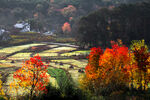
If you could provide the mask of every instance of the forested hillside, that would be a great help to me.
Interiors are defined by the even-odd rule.
[[[61,29],[61,28],[65,22],[67,22],[72,25],[75,21],[75,20],[81,16],[86,15],[91,12],[102,8],[103,7],[114,8],[112,7],[117,6],[122,3],[134,3],[144,1],[142,0],[0,0],[0,27],[5,28],[11,28],[11,26],[15,24],[18,21],[32,21],[36,22],[42,26],[44,30],[49,29],[57,30],[58,32],[62,32]],[[148,0],[144,0],[146,1]]]
[[[83,17],[73,25],[73,32],[76,37],[77,41],[83,46],[87,45],[92,46],[109,46],[109,41],[113,40],[118,41],[116,40],[120,39],[127,45],[131,44],[130,43],[130,41],[135,40],[145,39],[147,43],[149,42],[150,38],[150,27],[149,29],[150,23],[150,3],[146,3],[142,2],[144,3],[128,4],[122,4],[119,6],[112,9],[105,8],[97,10],[98,11],[93,12],[88,15]]]

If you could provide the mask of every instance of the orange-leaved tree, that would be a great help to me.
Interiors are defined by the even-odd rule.
[[[69,23],[67,22],[66,21],[62,27],[62,31],[65,33],[70,33],[71,31],[71,27]]]
[[[46,86],[49,82],[49,77],[50,77],[47,73],[47,65],[44,65],[42,61],[40,56],[36,55],[38,56],[35,56],[26,61],[25,62],[22,67],[15,72],[14,71],[13,77],[16,81],[15,85],[18,85],[18,87],[23,87],[21,88],[28,89],[30,92],[30,97],[32,100],[32,98],[34,94],[38,95],[40,93],[46,93],[47,91]],[[10,87],[14,86],[13,82],[12,84],[11,82]]]
[[[99,76],[100,78],[101,76],[101,82],[102,80],[103,84],[107,86],[108,85],[112,83],[114,86],[115,84],[118,85],[122,84],[126,85],[130,80],[129,81],[131,67],[130,64],[130,59],[128,47],[120,45],[119,47],[119,44],[116,43],[112,45],[112,48],[106,48],[105,52],[104,53],[101,57],[99,61],[99,63],[100,69],[98,70]]]
[[[90,90],[91,90],[97,94],[99,94],[103,92],[105,92],[100,90],[104,90],[104,87],[106,91],[107,90],[109,89],[106,87],[109,87],[110,92],[115,91],[113,90],[117,88],[115,87],[127,86],[130,81],[130,78],[132,66],[130,66],[130,59],[128,47],[121,45],[113,41],[112,48],[106,48],[106,49],[103,54],[103,52],[102,49],[98,48],[92,48],[88,58],[88,63],[85,69],[85,76],[83,80],[81,80],[81,85],[84,84],[87,86],[84,86]]]
[[[86,74],[84,75],[86,76],[82,76],[79,81],[80,85],[80,87],[86,90],[88,89],[94,91],[92,92],[96,92],[97,90],[96,83],[97,77],[98,79],[97,75],[97,71],[99,67],[99,59],[102,54],[103,54],[103,50],[99,47],[98,48],[94,47],[95,48],[91,48],[91,51],[88,57],[87,56],[88,60],[88,63],[85,69]]]
[[[95,48],[91,48],[91,51],[88,57],[88,63],[85,69],[87,78],[91,80],[92,78],[92,80],[98,78],[96,74],[97,74],[97,71],[99,67],[99,59],[102,54],[103,54],[103,50],[99,47],[98,48],[94,47]]]

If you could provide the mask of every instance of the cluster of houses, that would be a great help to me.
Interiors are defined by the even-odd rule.
[[[29,23],[22,21],[24,22],[20,22],[13,25],[13,29],[16,30],[18,31],[16,32],[35,32],[40,33],[43,35],[49,36],[47,35],[52,36],[57,36],[54,34],[55,30],[54,30],[43,32],[42,33],[39,31],[31,30],[31,25]],[[8,35],[12,32],[7,31],[3,28],[0,28],[0,41],[6,41],[10,39],[12,38]]]
[[[29,23],[22,21],[24,22],[18,23],[17,22],[14,26],[15,29],[19,29],[21,33],[22,32],[35,32],[40,33],[40,31],[31,30],[31,27]],[[52,31],[47,31],[41,34],[48,35],[54,35],[55,30],[50,30]]]
[[[31,25],[29,23],[22,21],[24,22],[20,22],[13,25],[13,29],[17,30],[17,32],[34,32],[41,33],[40,31],[31,30]],[[47,31],[42,33],[44,35],[54,35],[55,30],[50,30],[52,31]],[[8,34],[8,31],[4,30],[6,29],[0,28],[0,36],[7,32]]]
[[[42,33],[38,31],[32,30],[31,31],[31,27],[29,23],[25,22],[21,22],[19,23],[15,23],[17,24],[13,25],[13,29],[17,30],[17,32],[35,32],[43,34],[41,35],[52,36],[57,36],[54,34],[55,30],[47,31]],[[8,31],[7,32],[4,28],[0,28],[0,41],[6,41],[11,39],[10,34],[12,33]]]

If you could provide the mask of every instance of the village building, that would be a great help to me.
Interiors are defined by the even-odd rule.
[[[6,31],[4,29],[0,29],[0,35],[1,35]]]
[[[48,35],[52,36],[56,34],[54,34],[55,30],[54,30],[50,31],[48,31],[43,33],[44,35]]]
[[[16,23],[14,26],[14,28],[21,32],[30,32],[30,24],[25,22],[21,22],[23,23]]]
[[[11,39],[10,35],[9,37],[9,32],[4,29],[0,29],[0,41],[6,41]]]

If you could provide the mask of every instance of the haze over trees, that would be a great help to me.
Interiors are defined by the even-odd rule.
[[[86,16],[81,18],[75,25],[74,23],[74,30],[76,37],[76,38],[82,45],[99,46],[99,45],[104,46],[109,45],[109,41],[114,40],[120,39],[124,41],[122,42],[128,45],[130,44],[130,41],[134,40],[145,39],[146,42],[149,42],[150,38],[150,27],[149,29],[150,23],[150,3],[138,3],[136,4],[123,4],[119,6],[112,9],[104,8],[96,11]]]
[[[11,28],[12,25],[18,21],[27,21],[32,19],[36,20],[42,24],[43,24],[43,28],[52,29],[56,30],[59,32],[61,32],[61,28],[65,22],[68,22],[72,25],[75,21],[75,20],[81,16],[86,15],[91,12],[99,9],[103,7],[112,7],[117,6],[122,3],[131,3],[140,2],[144,0],[88,0],[88,3],[87,0],[0,0],[0,24],[1,22],[0,27]]]

